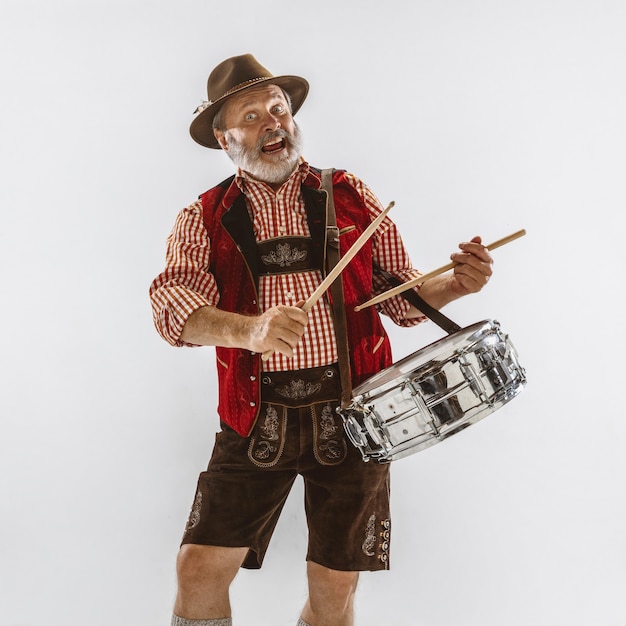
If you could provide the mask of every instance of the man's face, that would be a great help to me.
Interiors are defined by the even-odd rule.
[[[289,105],[281,89],[275,85],[265,85],[247,91],[234,97],[225,105],[224,118],[225,131],[214,130],[217,140],[236,165],[256,178],[272,185],[279,185],[289,177],[296,167],[301,153],[301,137],[300,132],[291,114]]]

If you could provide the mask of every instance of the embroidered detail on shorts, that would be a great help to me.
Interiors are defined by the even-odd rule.
[[[375,523],[376,519],[375,514],[372,514],[368,520],[365,531],[365,539],[362,545],[362,551],[366,556],[371,557],[375,555],[374,548],[376,541]]]
[[[275,390],[277,394],[283,397],[294,400],[303,399],[311,396],[318,392],[322,387],[321,383],[316,383],[306,382],[302,379],[298,380],[292,380],[289,384]]]
[[[275,250],[266,255],[262,255],[261,258],[265,265],[277,265],[281,267],[288,267],[295,263],[302,261],[307,258],[307,251],[292,247],[287,243],[279,243]]]
[[[196,527],[200,520],[200,514],[202,503],[202,493],[199,491],[197,491],[193,505],[187,523],[185,531],[186,532]]]
[[[280,458],[285,444],[286,416],[286,411],[282,406],[280,414],[275,406],[268,404],[262,404],[262,416],[265,409],[264,417],[259,416],[259,420],[255,426],[251,437],[248,452],[249,459],[256,465],[260,467],[270,467],[276,464]]]
[[[337,430],[339,428],[333,415],[332,409],[330,405],[326,405],[322,410],[320,418],[320,423],[321,429],[320,438],[325,439],[329,439],[336,436]]]
[[[275,408],[271,406],[268,406],[265,418],[260,428],[261,431],[265,439],[269,441],[276,441],[279,437],[278,433],[279,421],[278,414]]]
[[[335,416],[335,412],[331,404],[327,403],[323,405],[313,405],[311,409],[314,431],[314,450],[317,461],[324,465],[336,465],[344,461],[347,455],[347,444],[345,440],[344,431]]]

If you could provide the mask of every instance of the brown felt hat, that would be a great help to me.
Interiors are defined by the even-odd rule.
[[[190,133],[193,139],[199,144],[209,148],[222,149],[214,135],[212,126],[214,117],[222,106],[230,97],[243,91],[262,84],[276,84],[289,94],[292,104],[292,115],[297,112],[307,96],[309,85],[305,79],[297,76],[274,76],[250,54],[228,58],[218,65],[211,73],[208,79],[207,86],[208,102],[204,102],[196,111],[197,115],[192,122],[190,128]]]

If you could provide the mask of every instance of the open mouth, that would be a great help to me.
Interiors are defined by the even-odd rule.
[[[280,138],[277,142],[275,139],[271,139],[270,141],[263,145],[261,149],[264,153],[268,154],[272,154],[280,151],[285,148],[285,140]]]

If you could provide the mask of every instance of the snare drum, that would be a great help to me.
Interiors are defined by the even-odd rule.
[[[370,378],[354,389],[353,400],[348,407],[340,410],[348,437],[360,451],[365,461],[389,462],[415,453],[436,444],[483,418],[508,402],[518,394],[526,383],[525,370],[520,366],[515,348],[501,329],[498,321],[486,320],[460,330],[429,345]]]

